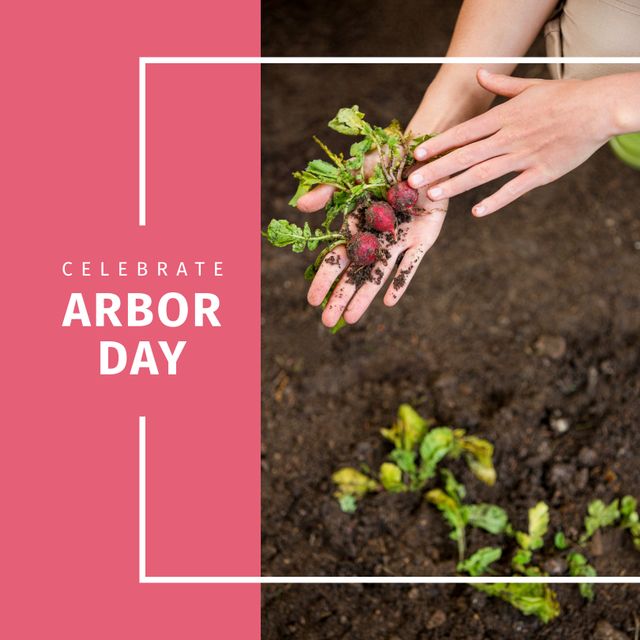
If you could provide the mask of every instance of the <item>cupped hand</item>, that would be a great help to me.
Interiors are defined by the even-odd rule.
[[[582,163],[611,137],[609,116],[604,105],[605,101],[594,81],[525,79],[490,73],[480,69],[477,77],[479,84],[493,93],[510,99],[483,114],[451,128],[418,146],[413,153],[417,160],[424,161],[442,155],[416,170],[408,180],[415,189],[430,185],[428,196],[433,202],[441,202],[468,190],[513,172],[519,174],[472,208],[474,216],[483,216],[493,213],[533,189],[557,179]]]
[[[333,285],[337,281],[335,288],[323,312],[322,323],[329,327],[334,327],[342,315],[347,323],[353,324],[360,319],[379,291],[394,272],[394,277],[384,296],[384,303],[388,306],[394,306],[404,293],[425,254],[437,239],[444,221],[448,205],[448,201],[432,202],[426,195],[426,189],[420,189],[417,208],[423,210],[420,215],[412,216],[408,222],[400,224],[397,230],[397,241],[393,243],[382,242],[382,247],[390,253],[389,257],[378,262],[372,269],[372,279],[358,287],[349,268],[350,262],[345,245],[338,246],[325,256],[310,286],[307,297],[310,304],[316,306],[321,304]],[[318,211],[327,204],[333,193],[332,186],[320,185],[299,199],[297,206],[300,211],[307,213]],[[354,218],[350,215],[347,221],[352,232],[356,231]],[[396,268],[397,260],[402,257]]]

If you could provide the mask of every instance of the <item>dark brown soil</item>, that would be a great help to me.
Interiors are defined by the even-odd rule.
[[[640,585],[597,585],[595,602],[585,606],[574,585],[557,586],[563,616],[545,625],[534,618],[515,612],[508,604],[493,600],[466,585],[412,586],[332,585],[272,586],[263,589],[262,640],[325,640],[338,639],[361,640],[576,640],[634,640],[640,633]]]
[[[639,497],[640,388],[638,340],[640,332],[640,174],[621,164],[604,147],[587,163],[558,182],[533,192],[499,214],[477,221],[469,211],[489,187],[454,199],[441,235],[397,307],[389,310],[378,299],[360,323],[333,335],[320,325],[320,311],[306,304],[305,257],[264,245],[262,274],[263,402],[262,568],[265,575],[449,575],[454,573],[456,549],[438,512],[415,495],[376,495],[363,502],[356,515],[344,515],[331,495],[330,474],[342,465],[364,462],[377,467],[388,451],[377,430],[390,423],[400,402],[410,402],[424,414],[490,439],[495,444],[498,481],[493,488],[483,487],[462,472],[471,500],[486,500],[506,506],[515,525],[524,526],[527,508],[544,499],[552,508],[552,528],[578,529],[589,500],[631,493]],[[500,603],[485,607],[483,597],[466,587],[295,587],[265,589],[265,638],[331,638],[588,638],[601,617],[633,637],[631,612],[638,611],[638,591],[620,587],[601,587],[596,603],[584,605],[571,589],[565,595],[566,622],[545,628]],[[318,153],[310,135],[321,132],[329,146],[346,150],[340,135],[325,134],[327,122],[340,107],[357,103],[371,121],[385,123],[395,117],[406,123],[436,69],[431,66],[264,66],[263,72],[263,229],[271,217],[301,218],[286,204],[295,186],[289,174]],[[611,531],[604,536],[602,554],[591,558],[600,575],[640,575],[640,558],[627,537]],[[430,632],[424,616],[440,608],[448,621]],[[519,75],[543,76],[543,66],[520,68]],[[472,550],[482,541],[470,536]]]
[[[399,402],[410,402],[425,415],[489,438],[495,445],[499,481],[489,489],[462,473],[471,500],[486,500],[507,506],[512,520],[522,525],[528,507],[543,499],[553,508],[552,526],[572,531],[580,526],[588,501],[628,493],[640,496],[639,446],[640,390],[638,339],[640,328],[640,219],[636,213],[640,189],[639,174],[621,164],[605,148],[572,174],[521,199],[502,213],[480,221],[468,214],[479,194],[466,194],[454,200],[442,233],[398,307],[388,310],[377,300],[360,324],[332,335],[320,325],[319,311],[306,304],[305,257],[265,245],[263,255],[263,571],[275,575],[411,574],[442,575],[454,572],[455,549],[439,514],[416,495],[377,495],[365,500],[355,515],[344,515],[331,495],[330,474],[341,465],[363,463],[377,467],[389,450],[377,431],[392,421]],[[276,67],[264,70],[264,225],[272,215],[300,216],[285,206],[294,182],[287,176],[315,151],[309,137],[341,106],[358,98],[375,122],[397,115],[405,119],[416,100],[397,98],[419,92],[434,69],[422,67]],[[605,534],[605,554],[593,559],[599,574],[640,574],[640,559],[627,537]],[[407,90],[389,96],[381,90],[393,75],[407,84]],[[316,93],[332,85],[332,94],[320,101]],[[310,123],[304,135],[301,122]]]
[[[400,11],[396,3],[385,0],[349,0],[342,2],[319,2],[315,0],[262,0],[262,55],[269,56],[440,56],[445,54],[449,39],[461,2],[457,0],[442,2],[435,0],[404,0]]]
[[[346,0],[342,2],[319,2],[315,0],[262,0],[262,55],[267,56],[445,56],[462,0],[405,0],[400,4],[386,0]],[[540,36],[532,46],[528,55],[544,56],[544,41]]]

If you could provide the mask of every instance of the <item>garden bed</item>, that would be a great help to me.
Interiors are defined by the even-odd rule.
[[[503,602],[496,602],[489,607],[486,596],[465,585],[435,585],[421,586],[305,585],[301,586],[270,586],[263,589],[262,640],[287,640],[291,638],[310,640],[328,640],[340,638],[355,640],[484,640],[492,639],[527,640],[634,640],[640,632],[640,587],[636,585],[599,585],[595,602],[585,607],[576,589],[569,585],[557,587],[564,615],[546,625],[533,618],[523,616]]]
[[[262,570],[266,575],[454,575],[457,549],[439,513],[417,494],[378,494],[363,500],[355,514],[343,514],[332,494],[331,474],[340,466],[364,463],[377,468],[390,450],[378,430],[391,424],[399,403],[408,402],[424,415],[490,440],[495,445],[496,485],[486,488],[456,467],[472,501],[490,501],[506,507],[513,524],[524,528],[528,509],[540,500],[550,504],[552,529],[579,531],[589,501],[631,494],[640,497],[640,387],[638,341],[640,334],[640,220],[637,215],[640,187],[637,172],[621,165],[605,147],[584,165],[560,181],[532,193],[489,219],[474,220],[469,212],[479,193],[461,195],[453,201],[442,234],[396,309],[386,309],[378,299],[360,323],[332,335],[320,324],[319,311],[306,305],[305,258],[264,245],[262,266],[263,518]],[[319,65],[315,67],[266,67],[263,72],[263,229],[271,217],[304,218],[286,205],[296,185],[289,172],[317,154],[310,133],[322,129],[340,106],[357,102],[375,122],[408,117],[435,70],[433,66],[381,67]],[[608,529],[590,558],[599,575],[640,575],[640,556],[625,533]],[[471,550],[487,542],[475,531],[468,540]],[[541,75],[542,67],[519,70],[521,74]],[[327,136],[327,143],[340,149],[340,137]],[[384,89],[395,78],[394,95]]]

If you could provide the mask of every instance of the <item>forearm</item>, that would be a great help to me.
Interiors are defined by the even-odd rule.
[[[448,57],[498,56],[515,57],[524,55],[557,4],[557,0],[466,0],[461,9],[447,54]],[[466,64],[444,64],[426,92],[421,103],[408,128],[415,134],[439,132],[482,113],[490,106],[494,96],[476,83],[476,72],[480,65]],[[498,73],[511,74],[516,65],[497,63],[482,65],[489,70]]]
[[[520,57],[525,55],[558,3],[557,0],[465,0],[459,14],[449,48],[447,52],[448,57],[464,56],[485,57]]]

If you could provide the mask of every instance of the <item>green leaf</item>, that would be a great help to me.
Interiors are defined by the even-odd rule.
[[[424,481],[433,477],[438,464],[447,454],[453,450],[455,445],[453,431],[447,427],[436,427],[427,433],[420,446],[420,456],[421,460],[419,473],[420,479]]]
[[[633,513],[637,511],[637,500],[633,496],[629,495],[625,495],[622,499],[620,503],[620,511],[621,515],[625,518],[631,517]]]
[[[308,163],[306,171],[323,180],[328,184],[332,183],[339,180],[340,174],[339,168],[324,160],[316,159]]]
[[[298,187],[295,194],[289,202],[290,206],[296,206],[300,197],[305,194],[313,187],[320,184],[329,184],[342,189],[343,187],[342,179],[345,172],[341,172],[339,168],[323,160],[318,159],[310,161],[305,170],[292,173],[294,178],[299,181]]]
[[[345,467],[335,472],[332,476],[332,480],[337,486],[337,490],[334,495],[340,500],[343,496],[348,495],[352,496],[356,500],[371,492],[376,491],[380,488],[377,482],[358,470],[351,467]]]
[[[402,435],[402,447],[407,450],[412,450],[423,439],[430,422],[421,417],[410,405],[405,403],[400,405],[397,414],[397,425],[399,430]]]
[[[528,518],[529,516],[529,528],[528,533],[516,532],[516,540],[521,547],[526,550],[535,550],[541,548],[544,543],[543,539],[548,529],[549,521],[549,509],[545,502],[539,502],[533,507],[529,509]]]
[[[463,511],[467,524],[484,530],[495,535],[504,533],[509,523],[508,516],[505,510],[496,505],[487,503],[478,503],[480,504],[463,505]]]
[[[526,571],[525,566],[529,564],[532,558],[532,552],[528,550],[521,549],[517,549],[512,558],[511,563],[513,568],[517,571],[523,573]]]
[[[414,479],[416,472],[415,459],[416,455],[415,452],[396,448],[390,453],[390,457],[397,465],[401,470],[409,475]]]
[[[408,490],[402,480],[402,470],[396,465],[392,463],[386,462],[380,466],[380,482],[385,489],[390,492],[402,492]]]
[[[334,326],[329,328],[329,332],[334,335],[337,333],[342,329],[347,326],[347,322],[345,321],[343,316],[341,316],[338,321]]]
[[[566,539],[565,535],[562,531],[558,531],[554,536],[554,544],[557,550],[565,550],[570,546]]]
[[[364,113],[360,112],[357,104],[349,108],[341,108],[336,115],[328,124],[329,127],[340,133],[347,135],[363,135],[366,129],[363,124]]]
[[[465,498],[466,494],[466,489],[463,484],[459,483],[452,472],[445,468],[440,471],[445,485],[445,492],[455,500],[459,502]]]
[[[378,199],[386,199],[386,195],[388,186],[384,173],[380,164],[375,166],[372,176],[367,182],[367,190],[372,196]]]
[[[343,494],[338,499],[339,505],[342,511],[346,513],[354,513],[357,509],[357,500],[353,495],[349,494]]]
[[[323,232],[319,230],[312,232],[310,227],[307,222],[301,227],[284,219],[277,220],[273,219],[268,226],[266,236],[269,242],[275,246],[279,247],[283,247],[291,245],[294,252],[301,253],[306,249],[315,250],[320,242],[341,240],[341,234],[336,233],[332,234]]]
[[[620,525],[622,529],[628,529],[632,536],[634,547],[640,551],[640,517],[637,511],[637,501],[634,497],[627,495],[622,498],[620,505],[621,520]]]
[[[400,123],[397,119],[393,119],[385,128],[385,132],[389,135],[401,138],[404,136],[402,127]]]
[[[582,597],[592,602],[595,596],[594,587],[592,583],[581,583],[577,586],[579,586],[579,591]]]
[[[465,453],[465,458],[468,465],[473,474],[480,480],[491,487],[496,482],[496,472],[493,463],[493,454],[494,448],[492,444],[486,440],[473,436],[464,436],[459,439],[459,445]]]
[[[458,572],[465,572],[472,576],[479,576],[485,574],[490,565],[501,557],[502,553],[501,549],[497,547],[483,547],[478,550],[468,558],[457,565]]]
[[[440,510],[452,529],[450,536],[451,539],[457,541],[459,561],[461,562],[464,558],[465,548],[465,521],[459,504],[457,500],[440,489],[433,489],[426,494],[426,499]]]
[[[359,172],[362,178],[364,177],[363,168],[364,170],[365,155],[371,150],[372,142],[368,137],[352,144],[350,150],[350,159],[346,162],[346,169],[355,173]]]
[[[305,280],[309,281],[313,280],[317,272],[317,268],[316,268],[315,264],[311,264],[305,269],[304,276]]]
[[[416,446],[423,438],[430,423],[419,415],[409,404],[401,404],[398,410],[396,422],[390,428],[381,430],[382,435],[393,443],[397,449],[401,449],[407,451],[413,451]]]
[[[584,542],[593,536],[597,530],[614,524],[620,516],[619,505],[619,501],[617,498],[607,505],[601,500],[592,501],[588,506],[588,514],[585,518],[584,522],[585,532],[581,538],[581,542]]]
[[[544,623],[549,622],[560,614],[560,609],[555,591],[549,585],[541,583],[509,584],[499,584],[473,584],[475,588],[491,596],[497,597],[509,603],[526,615],[535,615]]]
[[[429,134],[424,134],[419,136],[412,138],[409,143],[409,150],[412,154],[416,147],[435,135]]]
[[[313,181],[310,179],[304,178],[302,173],[297,172],[293,174],[295,178],[299,180],[299,183],[297,187],[296,191],[288,203],[291,206],[296,206],[300,198],[308,192],[315,185],[321,183],[318,181]]]
[[[573,552],[568,555],[567,558],[570,576],[575,577],[592,577],[597,575],[595,568],[589,564],[585,556],[581,553]],[[585,599],[592,600],[594,596],[593,585],[589,583],[580,583],[580,592]]]
[[[267,230],[267,238],[272,245],[279,247],[293,245],[293,251],[298,253],[304,251],[307,241],[311,234],[308,223],[302,228],[284,219],[279,220],[271,220]]]

